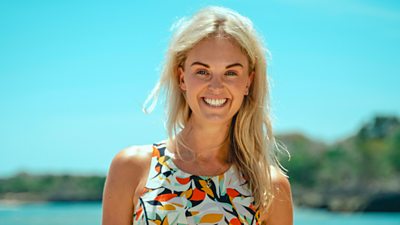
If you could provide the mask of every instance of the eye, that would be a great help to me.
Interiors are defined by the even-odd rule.
[[[237,73],[234,71],[227,71],[225,74],[225,75],[230,76],[237,76]]]
[[[195,72],[197,73],[195,74],[203,76],[205,75],[209,75],[209,72],[206,70],[199,70]]]

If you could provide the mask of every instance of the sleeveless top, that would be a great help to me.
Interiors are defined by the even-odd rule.
[[[234,225],[245,224],[262,224],[259,220],[260,212],[254,205],[254,199],[248,186],[246,181],[235,166],[231,166],[224,174],[217,176],[199,176],[190,174],[179,169],[173,162],[173,154],[166,147],[165,143],[153,144],[153,150],[150,169],[145,187],[139,200],[133,216],[133,224],[160,225],[172,224],[176,225],[187,224],[230,224]]]

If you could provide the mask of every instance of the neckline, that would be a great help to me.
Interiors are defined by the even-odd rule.
[[[210,179],[217,178],[221,176],[224,176],[234,170],[234,166],[235,165],[231,164],[228,169],[217,175],[208,176],[204,175],[197,175],[186,171],[177,166],[173,160],[174,160],[174,153],[173,153],[168,149],[166,145],[165,146],[165,155],[169,156],[168,157],[168,161],[172,170],[175,170],[175,172],[179,172],[178,171],[182,174],[186,176],[191,176],[198,177],[205,180]]]

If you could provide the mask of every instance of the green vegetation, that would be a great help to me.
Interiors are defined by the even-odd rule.
[[[31,175],[24,173],[20,173],[13,177],[5,179],[0,179],[0,199],[5,199],[27,201],[100,201],[102,196],[102,190],[105,179],[104,177],[94,176],[50,175]]]
[[[398,118],[381,116],[375,118],[360,129],[358,133],[346,139],[330,145],[310,139],[300,134],[292,134],[280,135],[276,138],[287,147],[291,155],[290,161],[285,157],[280,158],[283,166],[288,169],[288,174],[290,178],[295,203],[299,205],[349,211],[364,210],[400,211],[398,204],[394,201],[400,201],[400,123]],[[101,201],[102,194],[105,177],[97,176],[43,175],[33,175],[21,173],[13,177],[0,179],[0,200],[45,201]]]
[[[339,142],[329,145],[313,141],[299,134],[286,134],[278,137],[287,147],[292,156],[289,162],[282,157],[282,164],[288,169],[293,191],[294,199],[297,204],[310,206],[327,208],[333,210],[366,210],[375,198],[389,194],[400,197],[400,123],[398,118],[378,116],[361,128],[357,134]]]

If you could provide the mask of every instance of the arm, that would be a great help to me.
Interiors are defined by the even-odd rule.
[[[143,182],[147,177],[151,156],[150,148],[129,147],[119,152],[114,158],[111,164],[105,184],[103,193],[102,212],[102,225],[131,225],[134,211],[134,205],[137,200],[140,187],[143,187]]]
[[[272,182],[274,189],[274,198],[270,207],[267,212],[261,217],[262,220],[264,217],[263,224],[270,225],[293,225],[293,210],[291,189],[290,184],[287,177],[278,169],[272,168],[271,173]]]

